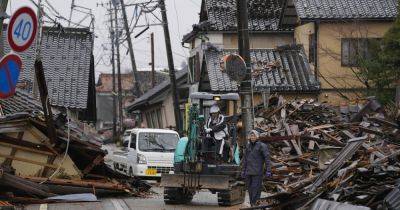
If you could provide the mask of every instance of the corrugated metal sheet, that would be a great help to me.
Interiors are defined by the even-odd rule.
[[[253,77],[255,89],[263,89],[268,87],[272,92],[284,92],[299,91],[308,92],[317,91],[321,88],[318,80],[311,69],[303,49],[297,45],[290,48],[276,49],[255,49],[251,50],[252,68],[254,70],[258,69],[263,73],[258,76]],[[230,92],[238,90],[238,85],[236,81],[232,81],[225,72],[224,73],[221,69],[220,63],[223,56],[234,53],[238,54],[237,50],[223,50],[221,51],[210,49],[205,52],[209,78],[212,91],[223,92]],[[270,68],[267,66],[272,63],[278,63],[276,67]]]
[[[42,48],[42,59],[48,88],[50,103],[55,106],[82,109],[87,108],[89,88],[90,63],[91,59],[93,44],[93,39],[92,34],[86,29],[65,29],[62,31],[56,28],[49,28],[44,28]],[[31,92],[34,79],[34,66],[35,56],[34,45],[29,49],[22,53],[18,53],[21,57],[23,61],[23,70],[20,76],[20,82],[28,83],[26,91]],[[4,42],[5,46],[5,52],[11,51],[7,42]],[[7,33],[3,32],[3,39],[6,40]]]
[[[400,209],[400,185],[394,189],[385,197],[384,202],[386,207],[390,210],[396,210]]]
[[[395,18],[397,15],[397,6],[398,4],[397,0],[294,0],[296,9],[298,16],[302,19],[374,19]]]
[[[346,146],[340,152],[337,156],[337,157],[322,174],[320,174],[308,190],[308,192],[312,192],[314,191],[326,181],[332,177],[343,165],[346,161],[350,159],[359,148],[360,148],[367,136],[357,138],[349,140],[349,141]]]
[[[351,204],[340,203],[338,202],[321,199],[317,199],[314,203],[310,209],[311,210],[370,210],[370,208],[368,207],[351,205]]]

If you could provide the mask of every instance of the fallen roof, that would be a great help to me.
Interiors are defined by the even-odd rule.
[[[69,108],[87,109],[90,82],[89,81],[91,71],[95,71],[90,67],[93,45],[93,34],[87,29],[83,29],[65,28],[61,30],[57,28],[44,27],[43,32],[42,45],[41,49],[42,53],[42,58],[46,80],[48,88],[49,97],[51,105]],[[27,84],[25,88],[28,92],[32,93],[34,77],[35,47],[31,46],[26,52],[18,53],[21,57],[23,62],[23,69],[20,76],[19,82]],[[5,52],[11,51],[7,42],[4,42],[5,48]],[[3,32],[3,38],[6,39],[7,32]]]
[[[397,15],[397,0],[295,0],[295,5],[297,13],[300,19],[367,19],[394,19]]]
[[[0,100],[0,106],[2,110],[5,115],[10,114],[21,112],[40,111],[42,110],[42,106],[41,106],[40,102],[34,99],[31,94],[27,93],[27,92],[17,88],[16,91],[15,95],[7,99],[4,99]]]
[[[254,84],[256,89],[270,88],[271,91],[276,92],[289,92],[298,91],[307,92],[318,91],[320,90],[320,86],[319,82],[311,69],[303,49],[301,46],[291,46],[291,47],[272,49],[252,49],[250,53],[253,61],[252,66],[253,71],[258,70],[261,72],[258,76],[253,76]],[[215,92],[229,92],[238,91],[238,86],[237,82],[230,79],[226,73],[222,71],[220,64],[222,57],[229,54],[237,54],[238,50],[217,50],[210,48],[205,53],[208,77],[210,81],[211,90]],[[271,68],[268,66],[272,64],[276,66]]]

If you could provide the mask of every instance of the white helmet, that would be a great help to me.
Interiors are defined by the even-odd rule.
[[[217,105],[213,105],[210,109],[210,114],[217,113],[221,112],[220,111],[220,109]]]

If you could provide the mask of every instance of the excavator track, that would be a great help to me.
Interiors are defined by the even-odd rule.
[[[231,190],[226,190],[218,192],[218,204],[221,206],[231,206],[243,203],[245,199],[245,187],[243,186],[235,186],[230,189]]]
[[[186,204],[190,202],[193,198],[194,193],[186,192],[181,188],[177,188],[165,187],[164,190],[164,202],[167,204]]]

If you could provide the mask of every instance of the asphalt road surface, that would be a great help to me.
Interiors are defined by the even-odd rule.
[[[190,210],[202,210],[207,209],[230,210],[234,210],[249,206],[248,202],[248,198],[246,194],[246,200],[244,204],[234,206],[230,207],[219,207],[217,200],[217,195],[205,190],[200,192],[195,195],[191,203],[184,205],[166,205],[163,200],[163,188],[157,186],[157,183],[153,183],[154,187],[152,189],[153,193],[146,198],[134,198],[130,197],[116,198],[109,198],[103,199],[99,202],[81,203],[65,203],[33,205],[26,206],[20,209],[29,210],[76,210],[80,209],[85,210]]]

